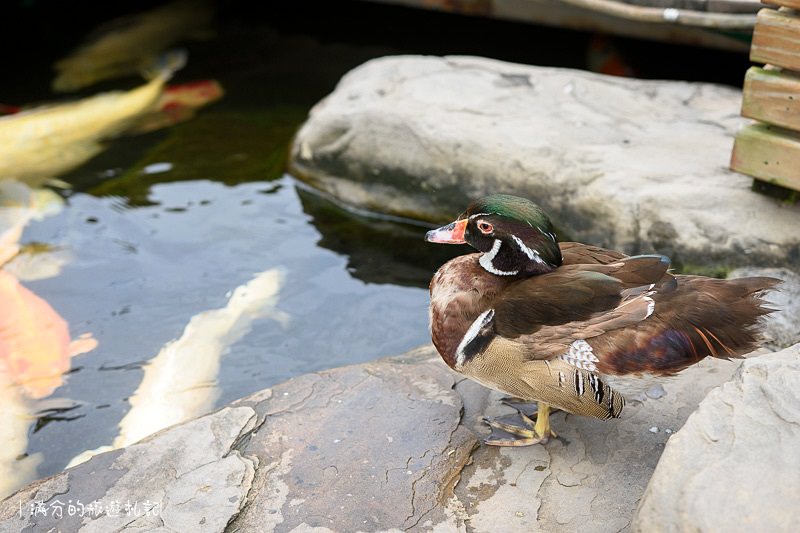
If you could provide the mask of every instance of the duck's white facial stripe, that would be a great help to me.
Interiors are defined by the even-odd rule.
[[[479,260],[479,264],[486,270],[491,273],[496,275],[507,276],[518,274],[518,271],[503,271],[496,268],[493,264],[493,262],[501,247],[502,241],[498,239],[495,239],[492,249],[482,254]]]
[[[543,235],[547,236],[551,241],[556,242],[556,237],[554,233],[550,232],[545,232],[541,227],[537,226],[536,229]]]
[[[456,368],[459,369],[463,366],[465,359],[465,349],[477,336],[481,329],[493,319],[494,315],[494,309],[489,309],[477,317],[470,326],[458,346],[456,352]]]
[[[537,251],[530,248],[520,239],[516,235],[512,235],[512,239],[514,240],[521,250],[528,258],[540,264],[544,264],[545,262]]]
[[[599,360],[594,354],[591,346],[584,340],[575,340],[570,346],[568,351],[559,357],[561,359],[573,366],[592,372],[596,370],[596,364]]]

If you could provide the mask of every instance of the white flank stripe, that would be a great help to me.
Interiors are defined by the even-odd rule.
[[[652,315],[654,311],[655,307],[655,303],[653,299],[649,297],[645,297],[644,299],[648,304],[648,308],[647,313],[645,318],[646,318]]]
[[[456,352],[457,357],[456,362],[456,368],[459,369],[463,366],[465,357],[464,350],[468,344],[474,340],[482,327],[493,319],[494,313],[494,309],[489,309],[477,317],[470,326],[458,346]]]

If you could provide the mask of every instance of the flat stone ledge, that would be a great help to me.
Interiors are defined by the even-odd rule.
[[[626,531],[667,441],[677,432],[709,390],[729,380],[741,363],[709,359],[679,374],[638,401],[630,401],[621,420],[602,421],[557,413],[552,423],[561,436],[546,445],[504,450],[478,444],[488,433],[480,418],[499,415],[508,409],[499,402],[499,395],[451,372],[429,346],[398,357],[301,376],[251,396],[208,415],[165,430],[127,448],[103,454],[55,476],[31,484],[0,503],[0,532],[65,530],[70,531],[424,531]],[[67,502],[86,504],[95,500],[123,505],[115,517],[106,510],[95,516],[67,516]],[[157,514],[125,515],[125,502],[158,503]],[[62,518],[31,513],[31,505],[40,502],[50,509],[57,500],[65,505]],[[754,369],[773,356],[758,356],[744,363]],[[717,473],[717,477],[734,482],[738,475]],[[757,452],[770,454],[768,442]]]
[[[244,504],[254,476],[256,464],[252,458],[242,456],[235,448],[241,433],[252,427],[256,417],[252,407],[226,407],[214,413],[159,432],[129,447],[99,455],[87,462],[24,488],[0,503],[0,532],[39,531],[65,531],[102,532],[126,530],[149,531],[222,531],[229,520],[238,513]],[[86,511],[86,506],[95,501],[102,502],[103,512]],[[43,511],[38,513],[35,508],[40,501]]]

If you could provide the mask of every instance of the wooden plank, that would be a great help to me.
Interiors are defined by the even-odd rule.
[[[782,130],[762,124],[754,124],[741,129],[736,137],[730,166],[732,170],[752,176],[762,180],[800,191],[800,134],[786,130]]]
[[[800,76],[792,73],[752,67],[746,72],[741,115],[800,132]]]
[[[688,9],[720,13],[756,13],[760,6],[761,2],[757,0],[701,0],[694,3]],[[657,5],[663,7],[663,3],[651,1],[649,5]],[[687,8],[682,3],[681,8]],[[799,2],[800,0],[794,0]]]
[[[800,17],[794,15],[787,11],[777,11],[770,9],[763,9],[758,13],[752,41],[750,58],[753,62],[768,63],[792,70],[800,71]]]
[[[788,8],[800,9],[800,0],[762,0],[762,3],[770,5],[789,7]]]

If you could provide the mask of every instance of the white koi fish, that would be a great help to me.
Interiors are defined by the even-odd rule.
[[[283,325],[288,321],[288,316],[276,308],[283,275],[280,270],[273,269],[258,274],[253,280],[235,289],[225,307],[202,312],[192,317],[180,338],[169,342],[145,365],[143,381],[130,399],[131,408],[120,423],[120,432],[111,445],[84,452],[72,459],[68,467],[82,463],[97,454],[130,445],[166,427],[183,422],[209,412],[220,394],[216,385],[222,355],[250,330],[253,321],[262,317],[269,317]]]

